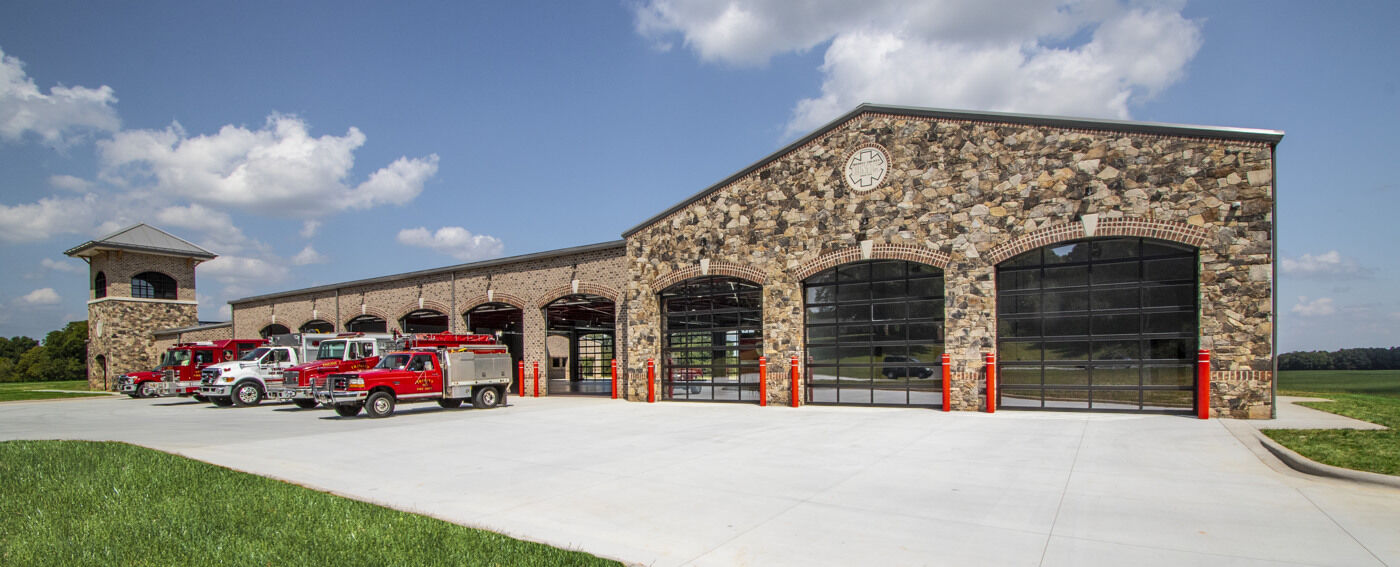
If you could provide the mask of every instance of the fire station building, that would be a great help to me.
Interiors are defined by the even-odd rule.
[[[865,105],[623,232],[622,240],[233,300],[231,333],[239,338],[295,331],[480,332],[498,334],[527,369],[523,388],[546,395],[610,395],[611,361],[618,361],[618,397],[699,402],[790,403],[795,391],[801,404],[920,406],[964,410],[986,409],[988,373],[995,375],[992,404],[997,409],[1190,412],[1204,395],[1214,416],[1269,418],[1273,403],[1275,282],[1274,153],[1283,133],[1272,131]],[[1200,351],[1209,351],[1208,376],[1201,376]]]

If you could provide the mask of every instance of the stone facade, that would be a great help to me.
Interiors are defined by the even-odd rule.
[[[119,376],[129,372],[151,370],[165,349],[157,341],[154,332],[160,329],[191,326],[197,322],[197,308],[195,298],[195,265],[199,262],[189,258],[108,249],[90,258],[90,290],[89,313],[88,382],[92,388],[113,389]],[[173,300],[131,298],[131,277],[147,271],[160,272],[174,279],[177,285],[177,298]],[[97,298],[94,286],[98,272],[104,274],[107,284],[105,297]]]
[[[313,319],[333,322],[337,331],[344,330],[347,322],[363,313],[383,317],[390,331],[401,330],[400,318],[417,309],[430,309],[449,315],[449,332],[465,332],[463,315],[474,307],[491,302],[506,303],[523,309],[523,355],[527,368],[540,364],[540,392],[546,393],[548,364],[544,307],[552,301],[577,292],[603,296],[617,302],[621,313],[620,291],[626,282],[622,242],[617,242],[400,275],[231,301],[233,313],[233,335],[240,338],[257,337],[259,330],[271,323],[283,324],[294,331]],[[618,315],[617,336],[624,337],[624,318]],[[533,372],[527,372],[526,389],[534,389]]]
[[[1270,142],[1221,132],[1190,135],[1106,122],[1101,129],[1086,121],[986,119],[859,111],[626,234],[626,245],[627,375],[644,376],[646,359],[660,358],[661,329],[658,293],[669,284],[701,273],[737,275],[763,285],[764,350],[770,361],[769,402],[788,401],[787,359],[803,349],[802,279],[824,267],[858,259],[906,258],[943,267],[945,275],[946,349],[952,359],[954,409],[984,407],[984,354],[996,349],[996,264],[1016,253],[1057,242],[1095,236],[1146,236],[1195,245],[1200,257],[1199,347],[1214,351],[1215,413],[1243,417],[1267,416],[1272,384],[1273,156]],[[841,175],[849,155],[872,144],[885,149],[891,162],[882,184],[866,192],[853,191]],[[628,399],[645,399],[645,383],[628,388]]]

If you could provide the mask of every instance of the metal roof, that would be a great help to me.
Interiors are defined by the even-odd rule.
[[[1085,129],[1102,131],[1261,142],[1277,144],[1284,135],[1283,131],[1259,129],[1112,120],[995,112],[972,111],[871,104],[865,103],[844,115],[677,204],[624,232],[622,236],[626,238],[679,210],[740,179],[863,114],[887,114],[936,119],[990,122],[1074,129]]]
[[[485,268],[502,265],[612,249],[625,247],[625,240],[616,240],[607,242],[541,252],[417,271],[313,287],[243,298],[229,301],[231,305],[253,302],[351,287],[397,281],[405,279],[448,273],[465,270]]]
[[[98,239],[87,242],[66,251],[67,256],[89,256],[99,250],[124,250],[157,254],[197,258],[206,260],[215,259],[217,255],[194,244],[144,223],[140,223],[123,229]]]

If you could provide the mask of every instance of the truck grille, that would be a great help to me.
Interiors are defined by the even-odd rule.
[[[176,370],[172,369],[167,369],[163,371],[163,380],[169,382],[173,382],[177,380]]]
[[[331,382],[331,390],[348,390],[348,377],[340,376],[335,376],[328,378]]]
[[[284,387],[293,388],[298,386],[299,371],[286,371],[282,373],[283,379],[283,383]]]
[[[201,371],[201,377],[200,384],[206,386],[213,385],[215,382],[219,374],[219,370],[209,369],[205,369]]]

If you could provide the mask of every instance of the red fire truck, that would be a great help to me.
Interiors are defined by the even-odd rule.
[[[332,338],[321,338],[313,360],[283,370],[281,387],[268,383],[267,396],[292,401],[299,407],[307,409],[315,407],[317,403],[312,389],[324,387],[326,376],[332,373],[366,369],[376,366],[382,354],[397,349],[394,335],[379,333],[341,333]]]
[[[200,371],[208,365],[235,360],[266,342],[261,339],[232,339],[234,340],[205,341],[175,344],[167,350],[154,370],[129,373],[118,378],[117,390],[134,398],[199,394],[200,380]]]
[[[326,387],[315,391],[316,401],[333,406],[339,415],[345,417],[355,416],[363,409],[372,418],[387,417],[393,413],[397,403],[436,401],[442,408],[457,408],[466,400],[471,400],[475,408],[491,408],[503,403],[511,380],[512,360],[505,345],[500,344],[493,335],[423,335],[415,342],[416,348],[385,355],[372,370],[330,374]]]

